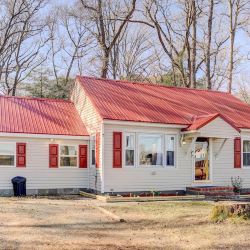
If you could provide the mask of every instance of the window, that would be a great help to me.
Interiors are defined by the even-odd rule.
[[[163,144],[162,143],[162,136],[160,135],[141,134],[138,136],[139,156],[139,165],[154,165],[154,166],[158,165],[162,165],[163,152],[162,148]]]
[[[95,166],[96,162],[96,138],[97,137],[93,136],[91,138],[91,165],[94,166]]]
[[[135,147],[135,134],[132,133],[128,134],[129,133],[125,134],[125,165],[128,166],[134,166],[135,164],[134,159],[135,161],[134,157],[135,153],[134,155]]]
[[[249,166],[250,168],[250,140],[244,140],[243,143],[243,166]]]
[[[173,135],[166,135],[166,166],[175,166],[175,136]]]
[[[15,158],[15,144],[13,143],[1,143],[0,146],[0,166],[14,166]]]
[[[75,146],[71,146],[61,145],[60,148],[60,166],[63,167],[77,167],[77,147]]]

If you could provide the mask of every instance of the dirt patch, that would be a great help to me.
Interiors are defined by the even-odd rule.
[[[122,203],[108,204],[75,196],[76,197],[63,197],[29,198],[0,198],[0,249],[112,249],[226,249],[250,249],[249,237],[250,225],[249,221],[242,223],[229,223],[227,222],[218,224],[209,222],[209,214],[213,206],[213,202],[164,202],[142,203]],[[117,216],[112,217],[102,212],[102,209],[97,209],[97,205]],[[125,219],[126,223],[119,222],[116,218],[121,218]]]

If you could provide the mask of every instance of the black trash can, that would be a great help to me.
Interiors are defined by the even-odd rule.
[[[11,179],[13,186],[14,196],[26,196],[26,179],[25,177],[17,176],[13,178],[12,177],[12,181]]]

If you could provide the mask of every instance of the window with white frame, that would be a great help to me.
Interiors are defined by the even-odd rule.
[[[67,145],[60,145],[60,166],[63,167],[77,167],[77,146]]]
[[[125,136],[125,165],[128,166],[134,166],[135,164],[135,134],[133,133],[126,133]]]
[[[250,167],[250,140],[243,140],[243,166]]]
[[[139,160],[139,165],[142,166],[159,166],[163,165],[163,140],[162,135],[156,134],[139,134],[138,137]]]
[[[175,136],[173,135],[167,135],[165,136],[166,140],[165,142],[166,144],[166,166],[175,166]]]
[[[0,143],[0,166],[14,166],[15,162],[15,144],[13,143]]]
[[[94,166],[95,166],[96,162],[96,138],[97,137],[93,136],[91,138],[91,165]]]

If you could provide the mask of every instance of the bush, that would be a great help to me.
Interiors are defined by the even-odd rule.
[[[242,188],[242,182],[243,182],[242,178],[238,176],[239,177],[231,177],[231,182],[234,189],[235,194],[236,193],[240,193],[240,192]]]

